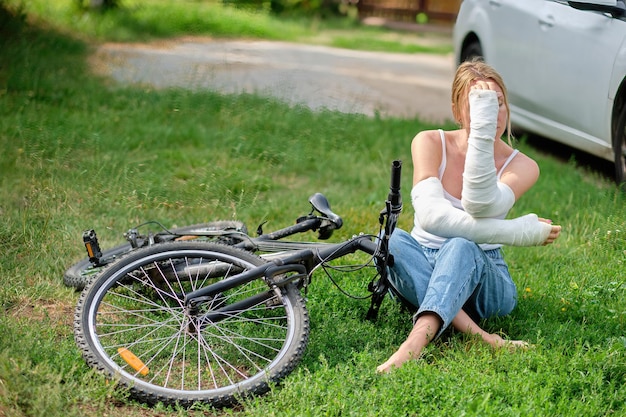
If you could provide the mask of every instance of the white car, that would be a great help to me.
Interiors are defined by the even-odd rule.
[[[626,6],[623,0],[566,1],[548,0],[464,0],[461,4],[453,34],[456,59],[457,64],[475,56],[481,56],[501,74],[508,89],[512,123],[517,127],[614,162],[616,183],[620,184],[625,181],[626,133]]]

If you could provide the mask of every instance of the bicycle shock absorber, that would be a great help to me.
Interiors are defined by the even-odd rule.
[[[89,260],[94,266],[98,266],[100,263],[100,259],[102,256],[102,252],[100,248],[99,244],[95,230],[91,229],[83,232],[83,241],[88,254]]]
[[[380,252],[375,260],[380,276],[378,280],[374,280],[368,285],[368,289],[372,294],[370,307],[366,315],[366,319],[374,321],[377,317],[379,308],[384,298],[390,287],[387,268],[393,266],[394,262],[393,256],[389,251],[389,240],[396,227],[398,217],[402,210],[401,185],[401,171],[402,163],[399,159],[392,162],[390,191],[384,209],[380,212],[379,221],[385,230],[380,242]]]

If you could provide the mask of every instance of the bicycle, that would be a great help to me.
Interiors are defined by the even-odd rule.
[[[371,299],[367,319],[375,319],[385,295],[391,290],[387,274],[394,258],[388,251],[388,242],[402,210],[400,187],[401,161],[393,161],[391,183],[385,207],[379,214],[380,231],[375,235],[360,234],[340,243],[317,244],[310,248],[286,252],[270,261],[235,246],[211,242],[169,242],[134,250],[102,270],[81,294],[76,310],[74,326],[75,339],[87,363],[129,390],[133,397],[150,404],[160,402],[188,407],[197,402],[208,403],[216,407],[232,405],[243,397],[263,394],[289,374],[299,362],[307,345],[310,327],[307,308],[301,293],[307,289],[313,273],[319,268],[326,268],[329,262],[358,251],[369,254],[376,274],[369,284]]]
[[[211,241],[237,247],[252,252],[261,253],[270,253],[301,249],[322,244],[309,242],[276,242],[289,236],[310,231],[318,232],[318,240],[328,240],[332,235],[334,230],[340,229],[343,224],[342,218],[331,210],[329,202],[323,194],[315,193],[308,199],[312,209],[308,214],[297,218],[295,224],[269,233],[263,233],[263,223],[257,229],[257,237],[251,237],[245,224],[241,221],[221,220],[170,229],[155,221],[147,222],[128,230],[123,235],[127,242],[102,252],[95,230],[91,229],[84,232],[82,237],[87,253],[87,257],[70,266],[64,273],[63,281],[66,286],[81,290],[105,267],[132,251],[140,248],[173,241],[190,240]],[[150,231],[143,234],[138,229],[152,224],[156,224],[161,230],[155,233]],[[272,258],[266,254],[264,258]]]

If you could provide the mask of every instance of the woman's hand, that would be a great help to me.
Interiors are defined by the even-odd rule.
[[[553,225],[552,224],[552,220],[549,219],[539,218],[539,221],[552,225],[552,228],[552,230],[543,244],[543,245],[547,245],[552,243],[559,237],[561,230],[561,226],[559,225]]]
[[[469,128],[479,128],[483,123],[488,121],[491,124],[495,124],[495,131],[492,131],[489,136],[493,136],[494,139],[500,138],[506,130],[508,113],[503,92],[499,85],[491,79],[485,80],[474,80],[470,85],[468,93],[469,117]],[[493,104],[486,107],[489,102]],[[495,102],[490,101],[495,99]]]
[[[488,334],[483,337],[483,340],[492,346],[492,347],[497,349],[502,348],[506,348],[512,351],[518,349],[527,349],[532,346],[528,342],[521,340],[507,340],[503,338],[497,334]]]
[[[474,89],[485,90],[492,90],[497,91],[499,90],[499,86],[494,81],[490,80],[475,80],[470,83],[470,90]]]

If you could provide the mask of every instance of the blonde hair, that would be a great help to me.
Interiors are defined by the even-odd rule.
[[[510,146],[512,137],[511,130],[510,111],[507,92],[503,79],[495,69],[480,59],[476,58],[472,60],[464,62],[458,66],[454,78],[452,85],[452,110],[454,119],[463,129],[470,129],[466,124],[468,120],[464,120],[464,109],[466,113],[469,107],[468,100],[469,89],[472,82],[476,80],[492,80],[501,88],[507,113],[507,138]]]

